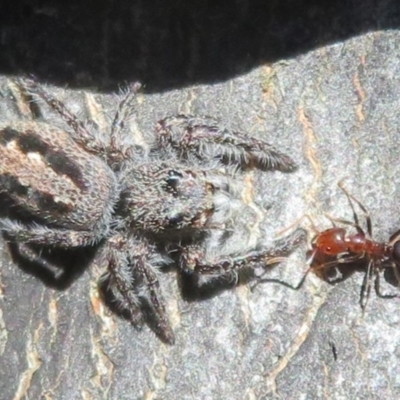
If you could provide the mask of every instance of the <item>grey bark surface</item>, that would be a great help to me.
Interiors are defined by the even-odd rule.
[[[236,128],[268,141],[298,161],[299,169],[293,174],[250,172],[243,177],[243,198],[253,212],[234,222],[237,232],[229,245],[250,248],[260,242],[268,247],[283,230],[297,223],[313,233],[304,214],[308,214],[320,231],[332,226],[326,215],[352,220],[351,208],[337,184],[343,178],[347,189],[367,207],[371,214],[375,240],[386,241],[400,226],[398,199],[400,195],[400,135],[398,126],[400,99],[399,25],[400,4],[394,1],[306,2],[247,0],[206,7],[202,2],[154,1],[89,2],[80,6],[58,5],[54,2],[35,2],[1,6],[0,119],[13,118],[5,94],[8,74],[35,73],[41,82],[53,84],[54,94],[82,116],[89,96],[94,96],[107,112],[118,104],[114,93],[127,82],[139,80],[145,85],[138,102],[138,128],[144,136],[153,134],[156,121],[168,115],[180,113],[216,116]],[[358,302],[363,275],[358,273],[334,287],[310,275],[303,289],[295,292],[281,285],[267,283],[250,290],[249,285],[240,285],[210,298],[186,300],[175,269],[164,273],[161,280],[177,341],[173,347],[161,343],[147,325],[140,332],[108,311],[99,299],[96,283],[102,267],[93,265],[79,272],[65,290],[51,288],[37,277],[27,274],[12,259],[7,246],[2,240],[0,282],[0,398],[4,399],[267,399],[279,396],[285,399],[351,399],[400,398],[400,299],[383,300],[373,293],[363,318]],[[307,268],[305,242],[288,261],[273,269],[269,275],[296,284]],[[382,278],[383,292],[395,293],[398,289]]]

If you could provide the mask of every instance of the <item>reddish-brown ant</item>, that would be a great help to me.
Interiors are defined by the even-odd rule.
[[[336,283],[345,279],[355,272],[361,270],[365,272],[361,289],[360,304],[363,311],[365,310],[371,291],[372,282],[374,282],[375,292],[380,298],[394,298],[400,296],[392,294],[382,294],[380,290],[380,273],[390,268],[395,276],[397,287],[400,283],[400,277],[398,269],[400,265],[400,230],[391,236],[388,243],[383,243],[373,240],[371,219],[369,213],[360,201],[346,191],[341,182],[340,187],[347,197],[353,212],[354,223],[343,220],[336,220],[340,223],[353,226],[356,232],[350,234],[346,228],[336,226],[318,233],[313,240],[309,261],[309,268],[295,289],[300,289],[310,271],[330,283]],[[357,204],[365,215],[367,232],[361,228],[357,214],[354,208],[353,201]],[[332,279],[333,274],[342,276]]]
[[[343,227],[336,226],[318,233],[312,241],[312,248],[309,252],[308,268],[298,285],[294,286],[276,279],[260,279],[259,282],[273,282],[282,284],[295,290],[299,290],[303,285],[309,273],[312,272],[329,283],[334,284],[344,280],[357,271],[364,271],[364,277],[361,289],[360,300],[361,307],[364,312],[370,296],[371,288],[373,281],[377,296],[384,298],[394,298],[400,296],[393,294],[382,294],[380,288],[380,272],[392,272],[391,282],[395,278],[396,286],[400,286],[400,274],[398,269],[400,265],[400,230],[391,236],[387,243],[383,243],[373,240],[371,219],[369,213],[362,203],[349,193],[340,181],[339,186],[345,194],[350,204],[353,214],[354,222],[342,220],[334,220],[342,224],[351,226],[356,230],[353,234]],[[366,221],[366,232],[361,228],[353,203],[354,201],[364,213]]]

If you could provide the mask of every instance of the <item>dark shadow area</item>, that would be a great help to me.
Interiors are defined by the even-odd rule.
[[[32,275],[39,279],[46,285],[55,289],[64,290],[68,288],[73,282],[79,278],[92,262],[100,245],[73,249],[64,249],[51,246],[47,246],[19,243],[15,242],[6,232],[2,232],[3,237],[9,248],[13,260],[23,271]],[[9,218],[14,221],[29,225],[33,223],[44,223],[44,221],[34,218],[21,207],[17,206],[6,193],[0,193],[0,218]]]
[[[4,237],[8,244],[11,254],[13,260],[18,267],[25,272],[38,278],[47,286],[59,290],[65,290],[77,280],[91,264],[96,253],[97,247],[90,247],[75,249],[62,249],[49,246],[19,245],[9,240],[6,234]],[[27,254],[34,255],[28,258]]]
[[[207,83],[221,81],[246,72],[260,65],[295,56],[330,43],[338,42],[375,30],[397,29],[400,21],[400,3],[394,0],[381,1],[369,0],[362,1],[270,0],[214,1],[194,0],[189,2],[178,0],[136,0],[71,2],[43,0],[3,2],[0,6],[0,74],[36,74],[40,80],[72,87],[92,87],[103,90],[114,90],[124,82],[141,81],[145,91],[156,92],[198,83]]]

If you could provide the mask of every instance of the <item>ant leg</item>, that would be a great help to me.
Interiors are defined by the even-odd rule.
[[[279,279],[271,278],[265,278],[259,277],[255,283],[251,286],[251,291],[253,291],[259,284],[264,283],[277,283],[282,285],[288,288],[296,291],[301,289],[305,282],[308,275],[313,269],[310,265],[311,265],[314,257],[315,257],[316,251],[314,251],[310,256],[306,262],[306,263],[309,267],[306,271],[297,285],[293,285],[289,283],[283,281]]]
[[[339,264],[347,264],[356,262],[363,259],[365,257],[365,253],[363,252],[361,253],[353,256],[349,256],[347,257],[339,255],[337,260],[335,261]]]
[[[356,198],[347,191],[344,186],[342,181],[341,180],[338,184],[338,185],[342,190],[344,192],[348,199],[353,212],[353,216],[355,221],[357,230],[360,226],[358,217],[355,211],[354,206],[352,202],[352,200],[358,204],[358,205],[364,213],[366,219],[367,229],[367,230],[369,237],[372,237],[372,224],[370,215],[368,211],[362,203]],[[360,227],[361,231],[358,233],[363,233],[363,231]]]
[[[335,218],[326,214],[327,216],[333,224],[335,228],[335,222],[340,224],[347,225],[354,227],[357,231],[360,234],[365,236],[364,230],[362,229],[360,225],[357,225],[357,223],[348,221],[343,219],[337,218]]]
[[[350,203],[351,207],[352,207],[353,213],[354,222],[349,221],[344,219],[338,218],[333,217],[327,214],[325,214],[327,217],[332,223],[335,228],[337,223],[351,226],[355,228],[359,234],[361,234],[365,236],[365,232],[359,224],[359,220],[357,214],[356,214],[354,209],[352,203]]]
[[[400,276],[399,271],[397,267],[397,264],[394,263],[394,265],[392,265],[392,267],[394,271],[394,275],[396,279],[397,285],[397,287],[400,287]]]
[[[263,278],[264,274],[261,276],[256,278],[256,281],[250,285],[250,290],[253,291],[259,284],[268,283],[276,283],[286,287],[292,290],[300,290],[304,284],[305,281],[309,273],[309,272],[313,269],[309,267],[306,271],[297,285],[293,285],[280,279],[274,278]],[[271,261],[266,263],[268,264],[267,265],[275,264],[281,262],[282,262],[286,259],[284,258],[280,259],[271,259]],[[265,271],[266,275],[267,271]]]
[[[310,266],[301,279],[299,283],[295,286],[290,285],[284,282],[279,281],[278,283],[280,283],[289,288],[295,290],[299,290],[303,285],[305,281],[307,276],[311,271],[321,278],[320,274],[317,272],[321,271],[322,277],[323,280],[331,284],[335,284],[344,281],[350,275],[344,275],[340,278],[332,280],[328,279],[327,272],[331,267],[336,267],[340,264],[352,263],[358,260],[363,257],[356,256],[345,258],[337,260],[326,262],[317,266],[313,266],[312,264],[315,253],[313,253],[310,257],[307,263]],[[266,279],[261,282],[276,282],[276,280]]]
[[[396,242],[400,240],[400,229],[396,231],[390,236],[389,241],[389,245],[393,246]]]
[[[286,282],[282,281],[278,279],[266,278],[257,280],[256,285],[251,286],[251,290],[253,291],[256,286],[260,283],[277,283],[282,285],[290,289],[295,290],[300,290],[303,286],[305,282],[308,275],[312,269],[313,268],[309,267],[299,282],[296,286],[294,286]]]
[[[316,235],[320,232],[317,228],[315,224],[311,215],[307,214],[303,214],[302,216],[297,219],[287,227],[278,232],[276,235],[278,238],[283,236],[287,233],[285,232],[290,232],[296,229],[301,228],[299,229],[304,229],[304,226],[303,221],[306,220],[309,222],[310,228]]]
[[[392,248],[392,255],[391,266],[393,269],[394,275],[396,279],[397,285],[397,287],[400,287],[400,275],[398,267],[399,267],[400,261],[400,249],[399,245],[400,241],[400,230],[399,230],[392,234],[389,240],[388,246]]]
[[[364,315],[366,307],[368,303],[370,296],[371,289],[372,283],[372,274],[373,270],[372,266],[373,262],[371,259],[368,265],[367,270],[364,275],[363,282],[361,288],[360,300],[360,304],[362,311],[362,315]]]
[[[282,281],[278,279],[268,278],[264,278],[258,279],[257,283],[252,287],[253,288],[260,283],[278,283],[293,290],[298,290],[302,288],[308,275],[311,271],[321,278],[321,275],[323,280],[331,284],[335,284],[340,282],[346,279],[350,275],[346,275],[341,278],[329,281],[327,274],[328,270],[333,267],[337,267],[339,264],[343,264],[352,263],[357,261],[363,257],[361,256],[355,256],[344,258],[337,260],[337,259],[315,266],[312,265],[316,253],[316,249],[310,256],[306,263],[309,267],[297,285],[292,285],[286,282]],[[321,274],[318,273],[321,271]]]
[[[379,273],[376,273],[376,276],[374,284],[375,288],[375,291],[378,297],[386,299],[399,298],[400,296],[396,294],[383,294],[380,289],[380,277]]]

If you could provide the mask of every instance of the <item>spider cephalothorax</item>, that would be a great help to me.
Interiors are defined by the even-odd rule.
[[[264,142],[221,127],[211,118],[180,116],[166,118],[158,122],[154,141],[145,146],[135,140],[129,130],[129,122],[133,119],[136,85],[132,86],[120,103],[107,133],[92,121],[82,122],[59,101],[51,96],[32,79],[17,79],[9,85],[17,103],[25,101],[23,117],[16,121],[8,121],[0,123],[0,192],[7,195],[15,207],[23,210],[24,218],[7,217],[0,220],[0,227],[17,247],[22,256],[46,267],[40,252],[33,251],[31,246],[44,245],[67,249],[99,245],[99,253],[106,267],[105,280],[108,289],[120,309],[124,310],[133,324],[141,321],[143,309],[150,309],[156,322],[156,331],[163,340],[172,344],[174,336],[167,317],[158,279],[160,267],[171,262],[169,255],[173,252],[181,270],[192,274],[218,276],[228,276],[249,265],[264,263],[269,253],[263,250],[215,260],[212,264],[203,260],[202,245],[211,232],[223,231],[229,217],[231,182],[242,169],[255,168],[263,170],[274,169],[289,172],[296,168],[291,159]],[[30,106],[40,104],[56,116],[51,122],[37,121],[33,112],[26,112],[30,100]]]

